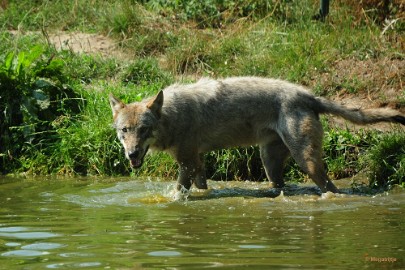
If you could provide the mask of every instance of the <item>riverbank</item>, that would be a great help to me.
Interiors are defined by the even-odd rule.
[[[203,76],[219,77],[249,75],[281,78],[307,86],[317,94],[345,103],[353,107],[375,107],[388,106],[405,111],[405,94],[402,81],[405,73],[405,61],[403,51],[403,6],[391,6],[384,12],[353,4],[354,6],[336,1],[332,3],[330,15],[324,23],[310,19],[317,9],[318,1],[310,1],[310,5],[294,1],[269,4],[265,1],[251,1],[247,3],[235,1],[220,5],[212,1],[192,5],[181,1],[176,5],[169,1],[164,5],[154,0],[142,5],[137,2],[124,0],[111,3],[95,1],[90,5],[85,1],[63,2],[59,1],[36,3],[29,1],[12,2],[2,7],[0,37],[0,76],[2,88],[0,106],[3,113],[1,117],[0,169],[2,173],[81,175],[149,175],[173,178],[177,175],[176,163],[165,154],[150,156],[140,171],[131,171],[111,126],[111,114],[107,97],[110,91],[126,101],[139,100],[176,81],[193,81]],[[373,185],[386,187],[395,184],[403,184],[405,177],[405,137],[403,128],[391,125],[381,125],[368,129],[354,129],[349,125],[326,117],[323,121],[326,132],[324,141],[325,161],[332,179],[354,176],[359,172],[367,172]],[[256,147],[218,151],[207,155],[207,172],[211,179],[240,179],[261,180],[265,177]],[[286,170],[287,180],[304,182],[306,178],[291,161]]]

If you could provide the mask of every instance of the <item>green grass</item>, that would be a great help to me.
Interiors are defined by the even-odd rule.
[[[396,184],[398,184],[405,188],[405,134],[399,132],[397,133],[385,134],[379,136],[379,140],[367,151],[367,155],[361,160],[363,166],[366,170],[372,186],[389,188]]]
[[[402,19],[381,37],[382,26],[381,13],[359,12],[359,4],[336,1],[331,2],[331,12],[325,23],[311,20],[318,9],[319,1],[265,1],[261,0],[245,1],[161,1],[157,0],[143,1],[126,0],[116,1],[46,1],[10,0],[7,8],[0,13],[0,82],[3,88],[0,100],[2,137],[0,145],[0,169],[2,173],[24,172],[34,174],[120,175],[124,174],[151,175],[174,178],[177,173],[177,165],[167,154],[160,154],[149,157],[141,170],[132,172],[123,154],[122,149],[111,126],[111,114],[107,98],[110,91],[127,102],[139,100],[178,80],[206,76],[220,77],[250,75],[282,78],[312,87],[317,94],[332,95],[341,88],[353,95],[365,93],[375,86],[366,84],[358,77],[346,78],[337,82],[332,78],[340,71],[335,69],[334,63],[346,59],[362,60],[367,59],[405,59],[399,40],[405,24]],[[331,178],[349,177],[364,169],[369,170],[373,185],[384,186],[403,183],[404,149],[400,147],[403,134],[384,135],[368,131],[354,132],[325,126],[325,159]],[[257,147],[217,151],[207,154],[207,174],[214,179],[252,179],[261,180],[265,178]],[[57,31],[97,33],[111,37],[127,55],[126,60],[90,54],[78,54],[69,50],[57,51],[48,43],[47,36]],[[296,181],[306,178],[292,161],[286,167],[286,179]],[[45,110],[40,107],[41,100],[49,100],[52,106]],[[397,105],[403,106],[404,94],[398,96]],[[377,165],[361,160],[385,160]],[[401,13],[397,10],[391,9],[391,18]]]

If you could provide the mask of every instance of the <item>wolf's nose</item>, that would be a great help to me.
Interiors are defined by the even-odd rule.
[[[131,154],[130,152],[128,156],[130,159],[134,159],[138,158],[139,154],[140,154],[140,150],[139,149],[135,149]]]

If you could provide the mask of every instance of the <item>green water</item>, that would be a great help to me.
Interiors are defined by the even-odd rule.
[[[266,183],[228,182],[209,182],[211,189],[205,192],[193,191],[188,200],[172,201],[174,182],[123,178],[117,179],[23,179],[2,177],[0,181],[0,269],[202,269],[206,268],[229,269],[405,269],[405,191],[398,190],[371,195],[354,194],[318,196],[316,189],[308,187],[291,187],[281,194],[268,189]]]

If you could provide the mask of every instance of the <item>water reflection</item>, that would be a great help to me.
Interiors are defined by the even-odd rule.
[[[54,233],[39,231],[32,231],[31,232],[29,228],[21,227],[5,227],[1,228],[0,226],[0,237],[12,238],[19,239],[45,239],[50,238],[57,237],[60,235]]]
[[[45,255],[49,254],[49,252],[33,250],[27,250],[21,249],[23,250],[15,250],[7,252],[2,253],[1,256],[6,256],[4,257],[11,256],[15,256],[20,257],[18,256],[27,257],[32,257]]]
[[[154,251],[146,253],[150,256],[161,257],[166,257],[181,256],[182,254],[180,252],[176,251]]]
[[[10,256],[17,256],[28,257],[41,256],[49,254],[46,250],[56,249],[62,247],[62,244],[55,243],[51,243],[39,242],[34,244],[24,245],[22,247],[22,244],[17,242],[6,242],[5,246],[9,247],[13,247],[17,248],[17,249],[1,253],[0,255],[5,257]],[[0,227],[0,238],[8,239],[29,240],[38,240],[54,238],[61,235],[44,231],[39,231],[32,228],[22,227]]]

